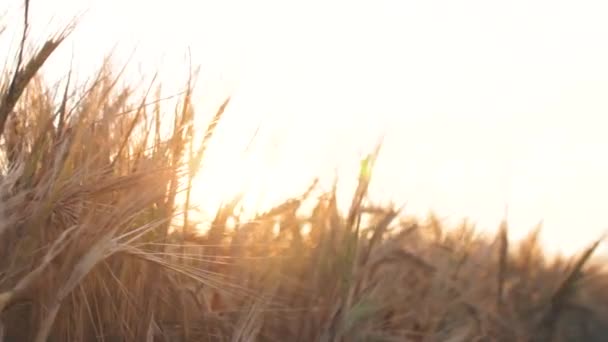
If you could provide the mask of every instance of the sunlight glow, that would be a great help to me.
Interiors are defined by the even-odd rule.
[[[178,83],[187,73],[183,57],[189,46],[193,62],[202,66],[198,107],[208,119],[228,94],[233,99],[219,128],[195,187],[196,201],[206,210],[213,210],[222,200],[247,190],[246,206],[263,208],[277,200],[301,193],[316,174],[331,179],[337,166],[346,185],[355,182],[359,158],[384,134],[385,143],[371,190],[375,199],[407,202],[407,213],[424,215],[431,209],[456,220],[468,215],[484,228],[496,229],[507,204],[515,236],[521,236],[543,218],[546,228],[543,238],[548,247],[573,252],[597,237],[606,227],[608,180],[608,137],[605,132],[608,109],[608,45],[604,41],[608,34],[608,4],[604,1],[345,1],[142,1],[144,0],[32,1],[38,16],[69,16],[84,8],[90,8],[74,38],[54,61],[52,72],[64,73],[73,50],[80,69],[89,70],[118,41],[117,57],[126,59],[135,43],[140,43],[135,59],[146,71],[161,66],[164,76]],[[40,35],[47,31],[42,27],[37,28]]]

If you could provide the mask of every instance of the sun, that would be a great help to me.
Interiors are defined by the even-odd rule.
[[[243,98],[237,92],[232,98],[213,135],[202,162],[199,173],[193,180],[191,195],[191,202],[195,205],[200,219],[205,220],[212,220],[218,208],[224,203],[239,197],[244,216],[249,216],[266,209],[302,192],[312,180],[314,173],[301,161],[305,160],[299,154],[289,153],[289,142],[274,134],[273,127],[265,126],[264,116],[256,112],[257,103],[245,103],[246,98],[262,98],[263,90],[257,89],[261,92],[256,97],[253,91]],[[196,124],[199,135],[206,130],[206,122],[200,119]]]

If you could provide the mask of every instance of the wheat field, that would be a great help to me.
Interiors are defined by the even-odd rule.
[[[70,33],[69,29],[52,37],[29,53],[24,44],[0,78],[0,341],[451,341],[604,341],[608,335],[608,274],[593,254],[601,240],[591,242],[576,258],[546,257],[538,240],[539,229],[533,230],[524,242],[510,243],[508,223],[503,221],[496,236],[482,235],[466,222],[456,227],[444,227],[436,217],[412,218],[402,215],[402,207],[373,205],[367,195],[377,151],[362,162],[358,184],[348,211],[338,210],[335,188],[325,192],[314,182],[299,195],[249,219],[239,215],[239,197],[229,200],[219,209],[209,229],[202,233],[191,215],[191,183],[199,169],[204,166],[205,148],[230,101],[226,100],[208,126],[202,141],[194,141],[192,85],[187,83],[174,110],[161,106],[160,80],[140,89],[119,86],[122,74],[110,66],[110,59],[93,78],[75,85],[68,74],[62,84],[48,84],[39,70]],[[305,204],[314,209],[306,213],[301,210]]]

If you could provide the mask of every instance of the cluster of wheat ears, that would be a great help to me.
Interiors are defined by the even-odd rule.
[[[71,84],[69,72],[61,86],[48,86],[38,74],[43,64],[65,39],[68,31],[52,37],[27,57],[22,44],[15,65],[0,76],[0,341],[501,341],[605,341],[608,335],[608,274],[591,259],[597,242],[574,259],[547,259],[537,241],[538,229],[522,242],[510,246],[506,222],[495,237],[480,237],[469,224],[445,230],[434,217],[420,221],[403,218],[398,207],[374,207],[366,197],[375,153],[362,166],[358,185],[347,213],[337,209],[335,189],[319,193],[315,183],[301,195],[245,221],[235,214],[238,199],[221,206],[208,232],[197,235],[188,214],[191,181],[204,159],[205,147],[228,102],[223,104],[199,142],[193,128],[192,86],[188,83],[170,119],[159,105],[160,97],[152,84],[143,97],[134,95],[139,89],[118,86],[119,76],[107,64],[90,80],[78,85]],[[314,202],[314,211],[304,215],[297,211],[305,200]],[[235,222],[233,229],[225,229],[228,220]],[[161,121],[172,129],[162,133]]]

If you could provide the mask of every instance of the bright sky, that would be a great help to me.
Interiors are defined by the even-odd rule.
[[[588,244],[608,227],[608,156],[607,118],[608,110],[608,2],[579,0],[446,1],[320,0],[293,1],[199,0],[148,1],[142,0],[32,0],[32,7],[41,33],[52,14],[59,19],[77,14],[79,9],[89,8],[76,34],[55,59],[49,73],[66,71],[73,48],[80,70],[91,69],[118,42],[117,59],[127,56],[136,42],[140,45],[135,60],[151,70],[162,60],[163,76],[178,79],[188,71],[183,57],[190,46],[194,63],[202,66],[201,108],[209,114],[228,93],[234,97],[211,150],[205,175],[195,191],[206,208],[250,182],[254,196],[267,189],[263,203],[301,192],[315,174],[331,177],[337,164],[343,168],[340,174],[347,183],[356,175],[357,158],[374,146],[380,134],[387,134],[372,191],[374,199],[407,202],[406,212],[424,215],[431,209],[454,220],[468,216],[483,228],[496,229],[507,202],[514,235],[519,238],[543,218],[545,227],[543,238],[549,248],[572,252]],[[262,127],[247,159],[242,152],[261,123]]]

